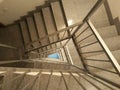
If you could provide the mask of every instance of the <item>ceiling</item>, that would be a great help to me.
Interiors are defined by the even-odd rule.
[[[30,11],[34,10],[36,6],[38,6],[44,4],[44,1],[46,0],[0,0],[0,23],[2,23],[6,25],[9,24],[13,23],[14,21],[19,19],[20,17],[25,15]]]

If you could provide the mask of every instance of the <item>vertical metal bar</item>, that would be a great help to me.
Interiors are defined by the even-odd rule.
[[[65,46],[66,48],[67,53],[69,57],[69,59],[72,65],[74,65],[73,61],[68,48],[69,47]]]
[[[88,90],[78,81],[80,80],[76,79],[76,77],[70,72],[69,71],[70,74],[76,81],[82,88],[84,90]]]
[[[67,85],[67,83],[64,76],[62,72],[60,72],[62,76],[66,89],[66,90],[70,90],[69,89]]]
[[[24,79],[26,75],[29,71],[25,73],[24,74],[18,85],[15,89],[15,90],[19,90],[20,86],[21,86],[22,82]]]
[[[64,62],[65,61],[62,51],[61,47],[59,51],[59,52],[61,56],[61,58]]]
[[[60,80],[58,85],[57,90],[59,90],[59,88],[62,83],[62,77],[60,77]]]
[[[24,37],[23,37],[22,33],[22,29],[20,23],[18,24],[20,33],[21,36],[24,49],[27,49],[25,45]]]
[[[36,82],[39,77],[40,79],[41,73],[41,69],[40,71],[32,83],[33,83],[31,87],[29,88],[32,89],[35,84],[35,82]]]
[[[100,79],[110,84],[111,85],[120,89],[120,85],[116,83],[104,78],[97,75],[90,72],[87,72],[90,74],[95,77]]]
[[[91,78],[105,86],[112,90],[115,90],[113,88],[108,85],[97,79],[93,76],[89,74],[86,74],[87,76]]]
[[[25,87],[22,88],[22,90],[26,90],[29,87],[30,90],[33,86],[35,84],[35,82],[41,73],[41,71],[35,76],[35,78],[28,83],[27,83],[27,85],[25,85]],[[31,86],[30,85],[31,85]],[[30,87],[29,86],[30,86]]]
[[[63,48],[63,50],[62,54],[62,55],[64,59],[64,61],[67,59],[65,51],[61,41],[60,42],[61,51],[62,51]],[[64,53],[65,57],[63,56],[63,51]]]
[[[22,60],[23,58],[22,51],[19,47],[18,51],[19,53],[19,59]]]
[[[80,76],[78,77],[81,77],[92,85],[97,89],[99,90],[103,90],[89,80],[84,77],[78,73],[76,73]]]
[[[65,47],[63,47],[64,52],[68,63],[70,63],[69,58],[66,51]]]
[[[46,88],[45,90],[48,90],[49,85],[52,75],[53,71],[51,71],[51,75],[50,73],[49,77]]]

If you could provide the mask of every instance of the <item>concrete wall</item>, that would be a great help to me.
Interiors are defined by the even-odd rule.
[[[72,39],[67,43],[67,46],[69,53],[71,57],[71,59],[74,65],[78,66],[83,69],[83,64],[82,66],[81,58],[80,58],[78,53],[76,49]]]
[[[18,25],[13,25],[9,26],[5,28],[0,29],[0,43],[9,45],[14,46],[20,48],[24,47],[23,46],[22,39],[21,38],[20,31]],[[18,51],[6,48],[0,47],[0,60],[8,60],[15,59],[19,59],[19,55]]]

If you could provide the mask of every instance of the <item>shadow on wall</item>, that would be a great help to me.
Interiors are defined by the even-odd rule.
[[[58,53],[56,53],[48,55],[48,59],[49,58],[59,59],[60,58]]]

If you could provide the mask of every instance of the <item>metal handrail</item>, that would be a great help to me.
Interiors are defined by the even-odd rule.
[[[90,20],[87,21],[89,22],[87,22],[95,36],[101,45],[109,59],[114,67],[120,76],[120,66],[115,58],[107,46],[102,38],[97,31],[96,28],[95,28]]]
[[[2,47],[10,49],[18,50],[18,48],[10,45],[4,44],[0,44],[0,47]]]
[[[39,39],[26,44],[26,46],[29,45],[34,44],[32,43],[38,42],[44,39],[51,37],[55,35],[57,35],[62,32],[65,32],[72,28],[73,28],[82,24],[82,22],[77,22],[79,23],[76,23],[65,28],[57,31],[53,33]]]

